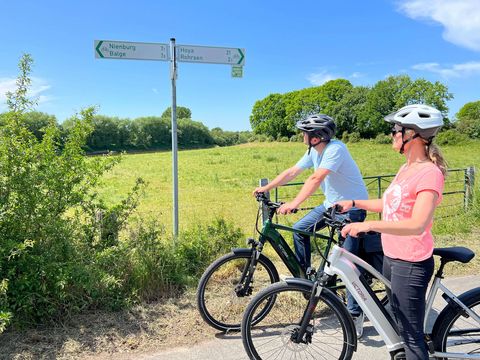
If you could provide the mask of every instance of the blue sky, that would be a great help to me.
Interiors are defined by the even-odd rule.
[[[346,78],[356,85],[371,85],[389,75],[407,74],[414,78],[423,77],[432,81],[438,80],[446,84],[456,98],[448,103],[452,117],[465,102],[480,100],[480,0],[411,0],[279,1],[185,1],[106,1],[0,0],[0,112],[5,110],[3,93],[13,87],[19,57],[25,52],[32,54],[34,62],[32,95],[39,98],[38,110],[56,115],[60,122],[82,108],[91,105],[98,105],[100,114],[132,118],[148,115],[159,115],[172,103],[168,62],[95,59],[93,42],[100,39],[167,43],[172,36],[181,44],[246,48],[246,56],[243,79],[232,78],[230,65],[179,63],[179,75],[177,83],[177,104],[192,109],[193,119],[201,121],[211,128],[218,126],[227,130],[250,130],[249,117],[253,104],[271,93],[281,93],[321,84],[330,79]]]

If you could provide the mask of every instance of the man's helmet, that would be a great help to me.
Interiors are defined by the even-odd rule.
[[[443,117],[440,111],[430,106],[419,104],[411,105],[405,106],[393,113],[384,117],[385,121],[402,126],[402,127],[412,129],[421,137],[427,140],[431,140],[438,132],[443,125]]]
[[[327,115],[323,114],[314,114],[316,115],[311,115],[307,118],[296,123],[296,127],[300,130],[308,133],[309,137],[319,137],[323,141],[328,141],[334,136],[336,131],[336,127],[335,123],[333,119]]]

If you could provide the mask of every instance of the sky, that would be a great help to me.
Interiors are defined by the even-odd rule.
[[[372,85],[390,75],[406,74],[415,79],[420,77],[446,84],[455,97],[448,104],[451,119],[465,103],[480,100],[480,0],[368,0],[321,1],[247,0],[236,2],[218,0],[188,1],[141,0],[129,1],[0,0],[0,111],[6,111],[4,92],[13,89],[18,71],[17,64],[23,53],[30,53],[34,60],[31,95],[38,99],[37,110],[52,114],[61,122],[87,106],[96,105],[100,114],[129,118],[162,114],[172,101],[170,66],[168,61],[95,59],[94,40],[111,40],[168,44],[171,37],[179,44],[237,48],[245,49],[245,62],[242,78],[231,78],[231,65],[179,62],[176,89],[177,105],[191,108],[193,120],[201,121],[210,128],[219,127],[226,130],[251,130],[249,118],[254,103],[273,93],[282,93],[318,85],[332,79],[346,78],[354,85]]]

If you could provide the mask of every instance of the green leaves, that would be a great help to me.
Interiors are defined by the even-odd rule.
[[[433,83],[423,79],[413,80],[405,74],[398,76],[391,76],[378,82],[372,87],[359,86],[355,88],[348,80],[340,79],[327,82],[321,86],[308,88],[283,94],[272,94],[254,104],[250,118],[251,125],[255,133],[274,137],[289,136],[295,133],[295,122],[305,118],[312,113],[325,113],[335,118],[337,125],[337,134],[358,132],[363,138],[372,138],[389,130],[389,126],[382,118],[389,113],[405,105],[413,103],[424,103],[436,107],[446,115],[448,108],[446,104],[453,96],[448,90],[446,86],[438,82]]]

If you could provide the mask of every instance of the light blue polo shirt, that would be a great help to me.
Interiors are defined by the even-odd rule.
[[[342,200],[363,200],[368,199],[368,193],[363,180],[359,169],[345,145],[340,140],[331,140],[326,146],[320,155],[313,147],[308,155],[308,150],[296,165],[303,169],[314,168],[314,170],[321,168],[330,170],[330,172],[325,178],[320,186],[325,196],[325,200],[323,204],[326,208],[330,207],[336,202]]]

